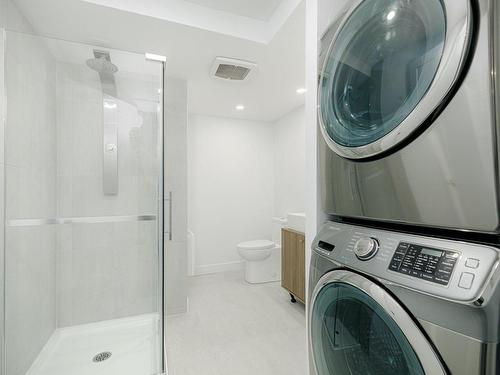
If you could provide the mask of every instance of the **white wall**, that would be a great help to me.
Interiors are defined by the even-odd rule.
[[[274,134],[274,216],[283,216],[288,212],[305,212],[305,120],[304,105],[287,114],[273,124]]]
[[[273,214],[274,181],[273,174],[274,153],[273,148],[273,126],[268,123],[254,122],[199,115],[192,115],[188,127],[188,225],[195,235],[196,250],[195,251],[196,273],[207,273],[239,268],[242,263],[235,247],[239,242],[256,239],[271,238],[271,218]]]
[[[253,122],[202,115],[191,115],[188,127],[188,226],[195,236],[195,274],[201,274],[241,268],[241,260],[236,250],[236,246],[239,242],[256,239],[270,239],[272,227],[271,216],[283,216],[288,212],[305,212],[305,136],[304,105],[285,115],[274,123]]]

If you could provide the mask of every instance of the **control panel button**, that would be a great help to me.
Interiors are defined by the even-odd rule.
[[[460,277],[459,284],[457,285],[461,288],[466,289],[470,289],[472,285],[474,278],[474,274],[466,272],[463,272]]]
[[[479,260],[474,258],[467,258],[465,265],[466,267],[475,269],[478,268],[479,264]]]
[[[360,238],[355,244],[354,248],[354,252],[357,258],[364,261],[372,258],[377,252],[379,248],[378,241],[374,238],[368,237]]]
[[[394,271],[398,270],[400,265],[400,262],[391,262],[389,268]]]

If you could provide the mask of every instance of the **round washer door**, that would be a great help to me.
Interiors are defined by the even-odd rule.
[[[442,110],[464,66],[471,42],[472,14],[470,0],[433,0],[419,1],[397,0],[359,0],[341,23],[329,46],[321,73],[318,97],[321,129],[327,143],[340,156],[353,159],[373,157],[390,149],[408,137],[437,110]]]
[[[314,291],[309,314],[309,335],[311,358],[317,375],[403,375],[446,374],[444,367],[429,342],[412,319],[393,297],[382,288],[368,279],[350,271],[338,270],[325,275],[319,282]]]

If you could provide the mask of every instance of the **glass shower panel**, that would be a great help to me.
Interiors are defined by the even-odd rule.
[[[6,32],[5,56],[7,118],[5,130],[5,312],[6,375],[111,374],[151,375],[163,373],[163,251],[161,223],[163,214],[162,195],[162,148],[163,64],[146,60],[143,55],[11,32]]]

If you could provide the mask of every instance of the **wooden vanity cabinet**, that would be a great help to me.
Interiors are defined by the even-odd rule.
[[[282,279],[281,284],[290,294],[292,302],[296,302],[296,299],[305,304],[305,237],[303,233],[287,228],[282,228]]]

